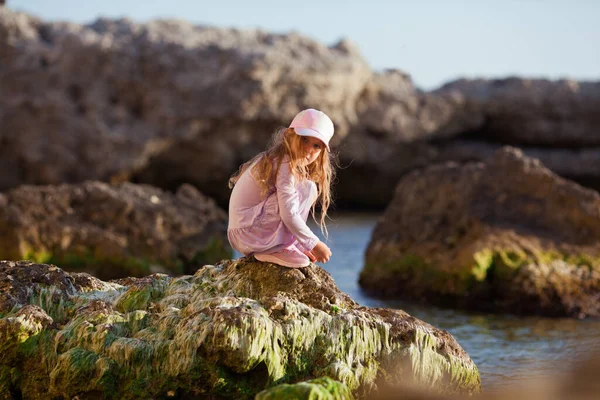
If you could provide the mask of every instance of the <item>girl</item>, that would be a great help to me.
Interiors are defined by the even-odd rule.
[[[246,256],[253,255],[257,260],[274,263],[291,268],[305,267],[312,261],[327,262],[331,256],[331,250],[305,225],[310,209],[315,219],[315,202],[320,199],[321,209],[320,228],[327,235],[325,220],[331,200],[330,186],[334,173],[330,159],[329,142],[334,133],[333,123],[325,113],[314,109],[306,109],[296,115],[288,128],[282,128],[274,135],[272,144],[263,152],[241,166],[240,170],[229,180],[229,186],[233,188],[229,206],[228,239],[233,248]]]

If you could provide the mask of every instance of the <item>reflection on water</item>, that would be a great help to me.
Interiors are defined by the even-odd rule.
[[[486,390],[498,388],[538,376],[549,376],[568,370],[573,361],[600,349],[600,320],[553,319],[537,317],[523,317],[475,313],[413,304],[405,301],[374,299],[365,294],[358,285],[357,280],[363,264],[365,251],[378,216],[371,214],[346,214],[336,216],[328,223],[329,235],[327,242],[333,253],[330,262],[321,265],[333,276],[339,288],[360,304],[371,307],[383,307],[403,309],[410,314],[439,328],[449,331],[467,352],[478,367]],[[319,230],[315,224],[310,224],[316,234]]]

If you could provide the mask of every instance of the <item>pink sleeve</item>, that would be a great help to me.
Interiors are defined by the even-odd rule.
[[[308,250],[312,250],[319,241],[318,237],[311,231],[300,213],[300,201],[298,193],[295,187],[295,179],[291,173],[289,163],[287,162],[282,162],[277,176],[276,185],[279,209],[280,215],[285,225],[292,233],[303,247]]]

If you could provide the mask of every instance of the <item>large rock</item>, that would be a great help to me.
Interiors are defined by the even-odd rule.
[[[519,146],[527,156],[538,159],[553,172],[596,190],[600,190],[600,118],[596,112],[600,107],[600,82],[581,82],[569,80],[558,80],[509,78],[505,79],[493,79],[459,80],[448,84],[431,94],[462,97],[465,111],[475,118],[479,117],[484,122],[475,129],[464,132],[458,137],[451,139],[437,139],[433,144],[437,153],[434,162],[455,161],[485,161],[497,150],[504,145]]]
[[[433,93],[442,94],[459,94],[464,97],[466,110],[480,115],[484,122],[473,135],[482,140],[516,144],[527,146],[540,146],[574,148],[600,147],[600,116],[597,111],[600,107],[600,82],[581,82],[570,80],[523,79],[514,77],[506,79],[476,79],[472,80],[462,79],[444,85]]]
[[[277,127],[288,123],[300,109],[316,106],[328,113],[336,123],[338,139],[356,119],[354,107],[357,97],[371,74],[367,64],[350,42],[344,40],[330,47],[294,33],[279,35],[256,30],[223,29],[194,25],[185,21],[166,20],[137,24],[125,19],[115,20],[101,19],[88,25],[42,21],[22,13],[0,8],[0,87],[0,125],[2,129],[0,152],[0,170],[8,172],[0,175],[0,190],[26,183],[53,184],[86,180],[134,179],[173,189],[185,182],[195,184],[205,193],[226,203],[228,197],[227,178],[243,162],[262,150]]]
[[[558,147],[554,148],[532,146],[520,148],[529,157],[539,159],[547,168],[563,177],[576,181],[585,186],[600,190],[600,147],[562,148]],[[436,162],[454,161],[463,163],[475,161],[484,161],[488,159],[504,145],[500,143],[494,143],[471,139],[457,139],[437,145]]]
[[[339,290],[328,273],[314,264],[302,269],[290,269],[246,259],[203,266],[192,276],[171,277],[157,274],[142,278],[128,278],[111,282],[103,282],[84,273],[69,274],[54,266],[21,262],[0,262],[0,391],[0,397],[45,398],[145,398],[219,396],[246,399],[269,387],[327,376],[340,382],[341,387],[329,380],[314,381],[294,390],[318,384],[333,391],[365,397],[374,391],[413,379],[439,391],[473,393],[480,389],[480,378],[476,366],[448,332],[437,329],[399,310],[362,308]]]
[[[464,98],[455,92],[439,95],[425,93],[417,89],[408,75],[396,70],[375,74],[367,84],[357,103],[358,120],[339,147],[340,159],[342,168],[338,172],[339,181],[336,186],[336,195],[339,206],[382,208],[388,203],[392,196],[395,183],[405,174],[416,168],[425,166],[436,161],[439,152],[426,140],[438,138],[450,138],[480,126],[483,122],[480,114],[466,111]]]
[[[537,160],[526,157],[516,148],[504,148],[485,163],[473,163],[462,166],[450,163],[413,172],[401,180],[396,189],[395,197],[374,230],[366,255],[366,264],[360,276],[360,285],[376,294],[428,301],[443,304],[501,312],[532,313],[553,316],[600,316],[600,194],[554,175]]]
[[[127,183],[116,185],[89,181],[81,184],[50,186],[22,186],[0,195],[0,259],[17,260],[27,259],[39,262],[53,263],[67,270],[91,272],[95,276],[108,279],[117,277],[149,275],[152,271],[173,274],[192,273],[204,263],[214,263],[224,258],[231,258],[231,249],[226,238],[227,214],[190,185],[182,185],[175,195],[150,186]]]
[[[89,25],[43,21],[2,7],[0,13],[0,154],[0,191],[24,184],[54,184],[97,180],[117,182],[128,180],[174,190],[182,183],[191,183],[226,207],[229,194],[227,179],[245,161],[264,149],[276,127],[287,124],[300,109],[312,106],[326,111],[335,122],[334,147],[341,153],[341,168],[336,193],[337,205],[382,208],[392,199],[394,186],[408,171],[448,160],[461,161],[486,160],[490,151],[477,152],[476,148],[493,149],[508,144],[524,147],[525,154],[542,158],[554,172],[600,189],[600,168],[596,161],[600,152],[599,121],[595,112],[600,101],[600,83],[519,79],[489,80],[458,80],[430,93],[418,90],[406,74],[396,70],[373,73],[354,45],[345,40],[329,47],[295,33],[276,35],[257,30],[222,29],[195,25],[185,21],[166,20],[137,24],[125,19],[115,20],[101,19]],[[369,182],[368,191],[360,183]]]
[[[417,90],[406,75],[396,71],[377,74],[367,84],[357,103],[358,121],[340,147],[343,168],[339,175],[338,196],[342,205],[383,208],[391,201],[395,184],[410,171],[430,165],[449,161],[464,162],[488,160],[495,151],[506,144],[521,147],[526,155],[539,159],[555,173],[596,189],[600,189],[600,121],[596,111],[600,106],[600,82],[555,81],[522,79],[468,80],[464,79],[450,83],[435,91],[426,93]],[[367,190],[356,182],[368,182]]]

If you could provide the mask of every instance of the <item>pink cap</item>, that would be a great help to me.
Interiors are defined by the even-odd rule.
[[[334,125],[330,118],[324,113],[318,110],[312,109],[305,109],[297,114],[292,121],[289,127],[294,129],[297,134],[303,136],[310,136],[321,140],[325,145],[328,151],[330,151],[329,142],[334,133]]]

